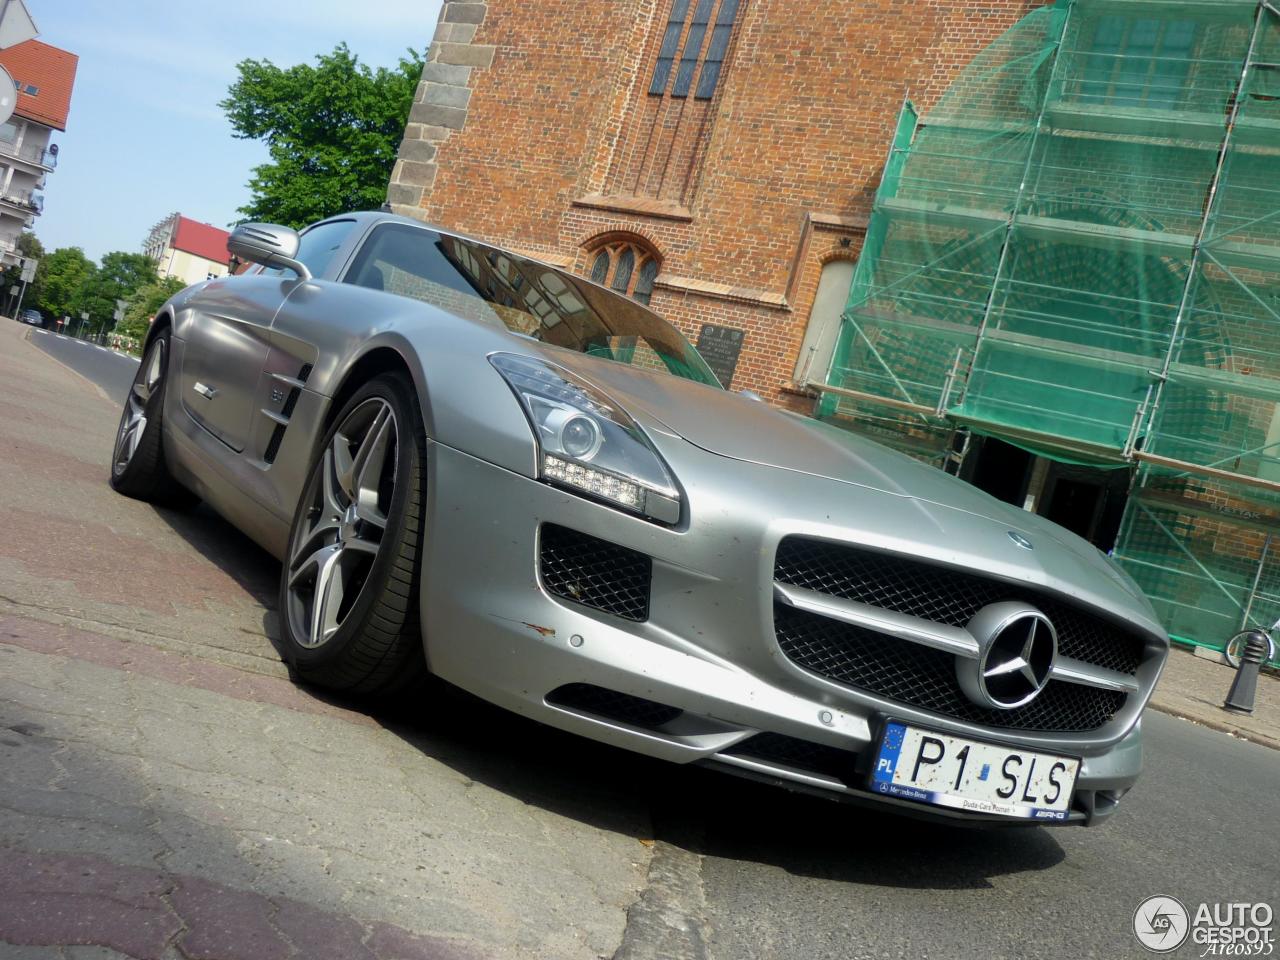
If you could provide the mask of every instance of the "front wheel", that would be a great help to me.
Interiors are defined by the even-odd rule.
[[[174,506],[191,506],[198,499],[178,483],[168,471],[163,446],[162,417],[168,374],[170,336],[167,329],[160,332],[149,345],[131,385],[122,413],[113,450],[110,484],[117,492],[137,499]]]
[[[333,689],[356,693],[385,693],[401,687],[426,672],[418,616],[418,560],[423,524],[422,508],[425,483],[425,434],[413,389],[403,375],[383,374],[366,383],[342,408],[316,454],[293,521],[280,588],[281,629],[286,658],[302,679]]]

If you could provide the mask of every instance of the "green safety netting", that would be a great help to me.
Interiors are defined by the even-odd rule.
[[[957,425],[1060,460],[1139,468],[1139,490],[1125,522],[1135,572],[1154,595],[1180,596],[1179,545],[1139,510],[1142,490],[1280,504],[1280,491],[1249,483],[1280,480],[1280,20],[1272,7],[1247,0],[1074,0],[1034,10],[976,57],[923,119],[905,104],[877,197],[817,415],[871,432],[939,463]],[[1163,529],[1194,531],[1204,570],[1245,604],[1255,577],[1235,570],[1260,560],[1253,534],[1204,538],[1205,519],[1186,516]],[[1175,634],[1218,636],[1227,620],[1182,599],[1167,608]],[[1205,480],[1205,467],[1230,475]],[[1152,549],[1171,562],[1154,564]]]

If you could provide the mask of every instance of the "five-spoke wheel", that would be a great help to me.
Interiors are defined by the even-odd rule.
[[[170,338],[168,329],[157,333],[148,346],[125,401],[113,451],[110,483],[116,491],[132,497],[173,506],[190,506],[197,498],[173,479],[166,465],[162,424],[165,390],[167,385]]]
[[[163,379],[167,342],[167,338],[159,337],[151,344],[138,369],[126,400],[114,450],[113,471],[119,473],[126,469],[137,450],[147,427],[149,402]]]
[[[383,374],[366,383],[338,412],[315,457],[295,515],[281,581],[282,632],[288,658],[302,677],[335,688],[363,692],[384,690],[421,671],[422,655],[416,613],[416,571],[421,525],[424,442],[421,419],[410,384],[399,374]]]
[[[288,563],[289,616],[298,641],[309,648],[321,645],[335,633],[358,595],[381,545],[395,483],[395,456],[398,439],[396,418],[389,403],[376,396],[365,401],[345,418],[322,453],[319,469],[321,476],[292,547]]]

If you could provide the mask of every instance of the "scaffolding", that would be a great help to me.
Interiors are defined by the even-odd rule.
[[[1135,480],[1116,553],[1148,592],[1176,637],[1217,647],[1246,620],[1275,619],[1280,607],[1280,550],[1270,550],[1270,533],[1280,530],[1280,9],[1266,0],[1065,0],[1031,12],[973,60],[924,119],[905,102],[882,179],[828,374],[817,415],[878,436],[938,465],[955,456],[957,431],[998,437],[1045,457],[1104,468],[1133,468]]]

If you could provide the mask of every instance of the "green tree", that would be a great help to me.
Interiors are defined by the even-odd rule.
[[[124,316],[113,332],[133,340],[140,345],[147,332],[151,322],[161,306],[172,296],[183,289],[186,285],[177,277],[166,277],[137,289],[129,299]]]
[[[301,64],[283,69],[266,60],[246,59],[238,64],[239,79],[229,87],[229,96],[220,103],[237,138],[262,140],[268,145],[271,161],[255,168],[251,179],[252,201],[239,211],[251,219],[274,222],[297,228],[336,213],[359,209],[376,209],[381,205],[422,67],[421,55],[412,50],[393,68],[370,70],[342,43],[330,53],[316,56],[316,65]]]
[[[146,254],[114,251],[103,255],[99,268],[84,282],[78,309],[90,313],[91,329],[111,329],[118,300],[128,300],[141,288],[157,281],[156,265]]]
[[[25,231],[17,237],[16,244],[18,254],[25,258],[34,258],[38,260],[34,278],[27,286],[22,302],[23,308],[38,306],[43,293],[42,289],[45,276],[47,272],[45,248],[33,232]],[[0,273],[0,288],[4,295],[4,302],[9,312],[16,310],[18,305],[18,298],[9,294],[10,287],[17,285],[21,291],[21,265],[13,265]]]
[[[84,289],[98,268],[86,256],[80,247],[57,248],[43,260],[46,267],[42,292],[36,305],[56,320],[65,316],[78,317],[82,308]]]

